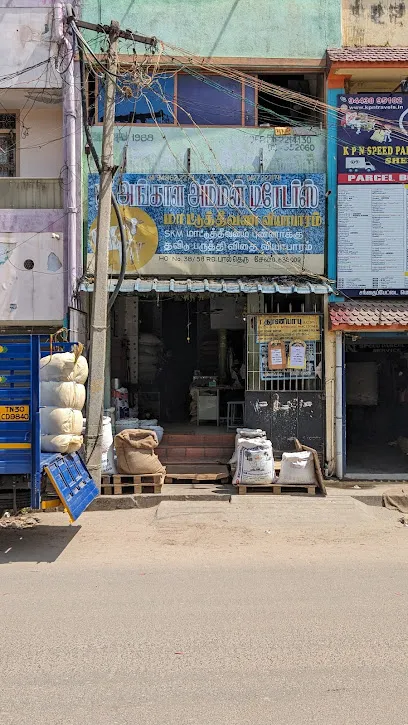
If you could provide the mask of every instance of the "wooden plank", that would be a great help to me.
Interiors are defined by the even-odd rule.
[[[229,476],[228,467],[225,465],[213,464],[209,463],[204,465],[196,465],[194,462],[189,464],[178,464],[168,465],[165,479],[167,484],[178,481],[205,482],[228,481]]]
[[[316,485],[311,486],[309,485],[287,484],[281,485],[275,483],[267,485],[245,484],[240,484],[237,486],[238,490],[238,495],[244,495],[248,493],[257,494],[266,493],[274,495],[284,495],[286,492],[288,495],[292,492],[304,493],[308,495],[315,495],[319,487]]]
[[[295,447],[297,451],[308,451],[312,453],[314,462],[315,471],[319,487],[322,493],[326,496],[326,490],[323,476],[321,468],[319,459],[316,450],[308,446],[301,444],[299,440],[295,438]]]

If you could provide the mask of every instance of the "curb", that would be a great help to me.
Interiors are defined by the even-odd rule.
[[[382,494],[380,494],[375,495],[356,495],[351,497],[367,505],[372,506],[377,506],[382,507]]]
[[[231,498],[230,494],[177,494],[173,495],[165,494],[141,494],[137,495],[127,494],[122,495],[108,496],[100,495],[94,500],[87,509],[87,511],[105,511],[149,508],[157,505],[163,501],[220,501],[229,502]]]
[[[185,494],[141,494],[137,495],[129,494],[110,496],[100,495],[93,501],[87,509],[87,511],[105,511],[122,510],[150,508],[158,505],[163,501],[201,501],[205,502],[212,501],[231,502],[231,494]],[[360,495],[352,495],[351,497],[369,506],[382,506],[382,495]]]

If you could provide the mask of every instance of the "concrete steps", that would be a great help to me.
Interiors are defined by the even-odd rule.
[[[165,434],[156,452],[163,465],[176,464],[191,464],[195,466],[216,463],[226,464],[230,459],[234,451],[235,435],[228,433],[213,434],[197,433],[187,434]]]

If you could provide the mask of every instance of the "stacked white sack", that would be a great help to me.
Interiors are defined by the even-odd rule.
[[[83,424],[82,409],[85,403],[85,384],[88,374],[88,363],[77,348],[76,353],[58,353],[42,358],[40,362],[40,394],[41,444],[41,451],[48,452],[71,453],[79,450],[83,443],[82,432]]]
[[[58,353],[42,358],[40,362],[40,382],[74,382],[82,384],[86,382],[88,375],[88,364],[86,358],[81,355],[76,357],[74,353]]]
[[[263,485],[272,484],[275,480],[274,460],[271,441],[262,438],[239,438],[237,446],[237,451],[238,457],[237,466],[233,480],[234,485],[244,484],[251,485]]]
[[[253,439],[255,438],[266,439],[266,432],[260,429],[238,428],[236,433],[235,440],[235,449],[233,454],[229,462],[231,467],[231,471],[234,473],[236,469],[238,458],[238,443],[240,439]]]

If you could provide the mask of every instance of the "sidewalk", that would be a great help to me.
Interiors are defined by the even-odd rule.
[[[100,496],[90,505],[89,510],[94,511],[139,508],[146,508],[157,505],[163,501],[229,501],[237,495],[237,490],[234,486],[214,483],[204,483],[198,482],[193,484],[163,484],[162,494],[152,494],[105,496]],[[395,490],[408,485],[395,481],[375,483],[363,481],[353,482],[326,481],[327,494],[329,498],[350,497],[363,502],[368,505],[381,506],[383,493],[390,488]],[[240,499],[258,499],[272,497],[272,494],[264,494],[248,494]],[[299,498],[299,495],[282,494],[280,498]],[[306,495],[304,499],[311,500]]]

